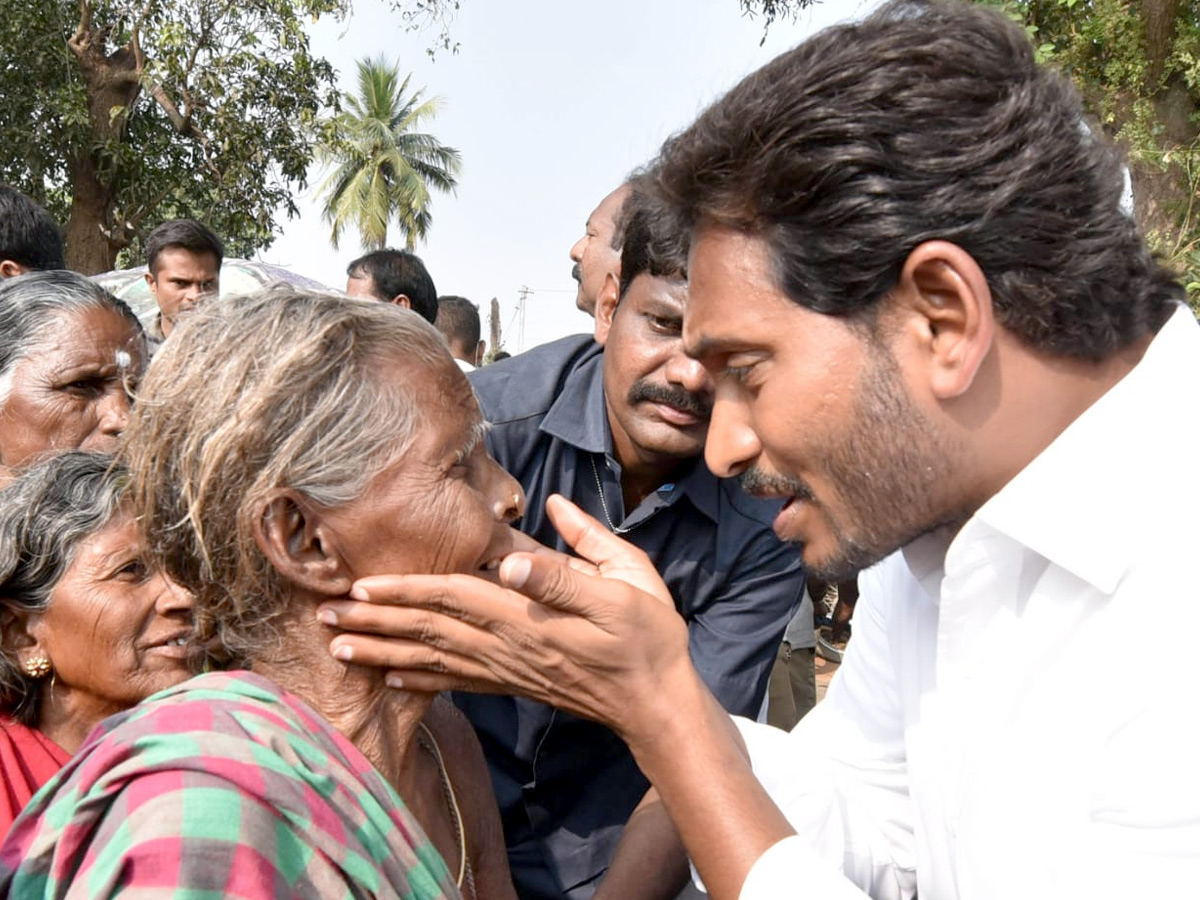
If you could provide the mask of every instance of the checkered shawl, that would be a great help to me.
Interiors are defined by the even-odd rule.
[[[201,675],[99,725],[77,756],[28,804],[0,851],[0,896],[20,898],[158,898],[274,900],[278,898],[395,898],[431,900],[459,897],[446,866],[394,790],[353,745],[307,705],[258,675],[238,672]]]

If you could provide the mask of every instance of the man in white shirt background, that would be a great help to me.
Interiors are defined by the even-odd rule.
[[[486,342],[481,339],[481,322],[478,306],[464,297],[446,295],[438,298],[435,325],[446,340],[452,356],[462,371],[469,372],[483,364],[486,351]]]
[[[836,580],[864,567],[853,640],[826,699],[790,733],[727,717],[688,664],[685,636],[646,562],[564,502],[547,504],[562,534],[599,569],[591,575],[546,555],[513,554],[500,568],[502,587],[471,577],[396,577],[360,583],[353,596],[390,604],[338,604],[328,609],[339,626],[386,636],[339,635],[332,644],[361,663],[393,666],[408,689],[468,688],[517,692],[605,722],[628,742],[714,897],[1160,897],[1193,895],[1200,880],[1200,707],[1192,696],[1200,678],[1200,599],[1194,563],[1200,496],[1191,456],[1200,442],[1193,392],[1200,381],[1200,331],[1178,282],[1154,260],[1123,205],[1121,156],[1084,117],[1077,94],[1061,76],[1038,66],[1023,29],[991,11],[967,4],[896,2],[860,23],[824,31],[750,76],[664,147],[654,173],[664,207],[693,235],[684,341],[717,383],[705,459],[717,476],[740,475],[750,491],[787,500],[774,526],[818,577]],[[1122,665],[1149,602],[1166,623],[1135,678]]]

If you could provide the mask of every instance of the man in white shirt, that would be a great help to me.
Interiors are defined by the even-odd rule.
[[[482,365],[486,351],[486,342],[481,339],[481,322],[478,307],[464,297],[446,295],[438,298],[435,325],[446,340],[453,358],[462,371],[469,372]]]
[[[402,640],[340,635],[333,644],[356,662],[394,666],[409,690],[502,687],[605,722],[628,742],[714,897],[929,898],[1194,896],[1200,883],[1200,726],[1196,536],[1200,531],[1200,482],[1192,471],[1200,430],[1193,394],[1200,379],[1200,331],[1174,278],[1156,263],[1123,206],[1121,156],[1083,120],[1077,93],[1059,76],[1038,66],[1023,30],[991,11],[962,3],[893,3],[862,23],[825,31],[753,74],[665,146],[654,173],[664,204],[693,235],[684,341],[717,383],[705,455],[712,472],[787,502],[773,525],[818,577],[835,580],[866,566],[850,649],[826,699],[789,734],[723,715],[687,662],[684,630],[669,621],[663,589],[636,555],[563,501],[546,504],[564,538],[599,569],[591,575],[544,555],[513,554],[499,568],[503,588],[475,578],[394,578],[359,585],[353,596],[397,605],[339,605],[329,611],[338,625]],[[1144,634],[1147,602],[1161,626]]]

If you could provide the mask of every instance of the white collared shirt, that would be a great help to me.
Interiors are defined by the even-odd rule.
[[[760,857],[743,885],[742,900],[796,896],[902,898],[1141,898],[1200,897],[1200,441],[1200,330],[1189,311],[1181,308],[1155,338],[1140,363],[977,512],[948,546],[930,535],[863,574],[852,642],[825,700],[789,734],[739,719],[758,775],[798,832]]]

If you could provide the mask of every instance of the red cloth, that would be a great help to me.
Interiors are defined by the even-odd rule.
[[[15,818],[38,790],[58,772],[72,756],[39,731],[20,724],[4,716],[0,716],[0,807],[0,839],[7,834]]]

